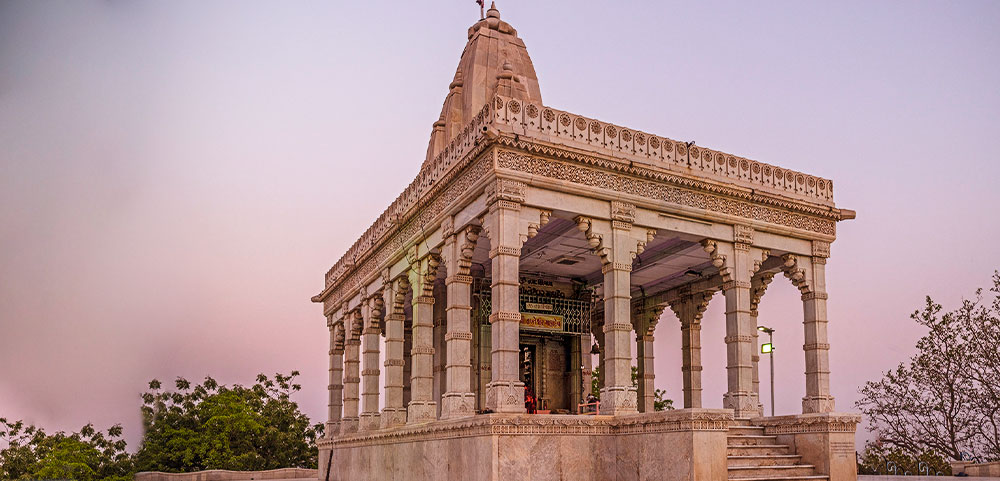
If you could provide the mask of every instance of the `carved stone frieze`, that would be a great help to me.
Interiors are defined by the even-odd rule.
[[[498,167],[609,190],[728,215],[829,235],[835,235],[835,221],[816,216],[804,215],[751,202],[678,187],[665,183],[639,179],[629,176],[542,158],[529,156],[502,150],[498,155]]]

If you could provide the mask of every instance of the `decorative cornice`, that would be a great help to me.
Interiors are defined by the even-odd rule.
[[[567,160],[650,178],[659,181],[702,190],[713,193],[735,197],[757,203],[800,211],[812,215],[828,217],[836,221],[854,219],[855,212],[828,207],[823,207],[782,197],[753,189],[743,189],[725,186],[725,185],[646,168],[636,164],[601,158],[554,146],[541,144],[530,139],[503,135],[496,140],[499,145],[515,148],[533,154],[539,154],[562,160]]]

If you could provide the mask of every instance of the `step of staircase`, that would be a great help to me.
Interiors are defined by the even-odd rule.
[[[797,464],[802,456],[790,454],[764,454],[762,455],[728,455],[728,462],[730,467],[755,466],[784,466]]]
[[[776,436],[766,435],[763,427],[750,425],[750,422],[742,421],[730,427],[727,439],[728,480],[733,481],[813,481],[828,480],[828,476],[816,474],[815,466],[801,463],[801,456],[793,453],[790,446],[779,444]]]
[[[757,445],[729,446],[728,449],[728,455],[733,456],[750,456],[773,455],[777,455],[792,454],[790,446],[777,444],[771,444],[769,445]]]
[[[735,446],[760,445],[772,445],[776,444],[776,436],[760,435],[734,435],[730,434],[728,437],[728,446]]]
[[[729,426],[729,435],[765,435],[764,428],[759,426],[740,425],[736,426]]]
[[[730,466],[729,471],[730,479],[737,478],[756,478],[776,476],[778,477],[799,476],[808,476],[815,475],[815,467],[812,465],[773,465],[771,466]]]
[[[829,479],[828,476],[822,475],[811,475],[809,476],[774,476],[758,477],[740,478],[728,477],[729,481],[814,481],[825,481]]]

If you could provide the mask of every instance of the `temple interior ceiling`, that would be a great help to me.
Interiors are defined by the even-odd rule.
[[[585,238],[571,219],[553,216],[550,222],[541,228],[536,236],[526,241],[521,250],[520,271],[522,276],[536,276],[554,280],[581,281],[590,286],[600,285],[603,281],[602,266],[599,256],[593,253]],[[700,239],[684,234],[662,231],[657,236],[634,261],[632,275],[632,292],[650,295],[704,278],[709,278],[719,273],[700,244]],[[473,257],[474,271],[487,278],[491,276],[490,249],[489,239],[484,237],[477,245]],[[443,278],[444,273],[440,272],[439,277]]]

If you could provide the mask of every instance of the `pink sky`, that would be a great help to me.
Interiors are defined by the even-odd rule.
[[[317,422],[325,420],[327,333],[320,307],[308,300],[323,287],[323,274],[414,176],[478,7],[472,2],[74,2],[0,3],[0,416],[25,419],[54,430],[123,422],[130,443],[140,438],[139,394],[149,379],[215,377],[224,383],[250,383],[257,372],[302,371],[301,408]],[[951,309],[1000,269],[997,179],[1000,171],[1000,5],[995,2],[788,2],[748,5],[741,2],[533,2],[508,0],[497,5],[528,45],[547,105],[835,180],[837,206],[858,210],[858,219],[841,223],[828,267],[832,386],[839,410],[852,410],[859,385],[908,357],[921,332],[908,318],[928,294]],[[804,387],[800,301],[789,282],[777,278],[760,305],[761,323],[777,328],[777,413],[797,413]],[[720,407],[725,385],[723,301],[717,296],[704,318],[705,407]],[[679,324],[667,316],[657,329],[656,385],[680,402]]]

